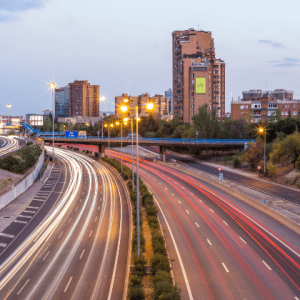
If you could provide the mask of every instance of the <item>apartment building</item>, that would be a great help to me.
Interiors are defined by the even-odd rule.
[[[223,60],[215,58],[215,53],[214,40],[210,31],[197,31],[192,29],[181,31],[173,31],[172,37],[173,80],[173,113],[179,117],[185,123],[191,123],[193,115],[197,114],[198,108],[207,103],[210,113],[215,110],[217,115],[220,120],[225,120],[225,64]]]
[[[300,116],[300,100],[292,100],[294,92],[281,89],[277,89],[272,91],[253,90],[242,92],[244,98],[239,101],[231,101],[231,119],[234,120],[242,118],[246,118],[251,122],[258,122],[260,121],[265,122],[270,120],[272,115],[276,118],[276,110],[279,109],[282,119],[286,118],[290,116],[295,118]]]
[[[55,89],[55,121],[59,120],[57,119],[60,118],[65,118],[70,116],[70,91],[69,86],[65,86],[67,87],[63,87]]]
[[[99,117],[99,101],[100,85],[92,85],[86,80],[76,80],[72,83],[69,83],[69,90],[70,112],[70,117],[79,117],[77,116],[86,117]]]
[[[147,93],[136,96],[131,96],[127,94],[123,94],[120,96],[115,97],[115,115],[117,118],[121,118],[125,116],[127,117],[131,117],[135,116],[136,112],[136,107],[138,104],[138,112],[139,116],[148,116],[149,112],[146,107],[147,103],[151,102],[154,104],[154,108],[151,112],[157,117],[164,115],[169,115],[169,99],[163,95],[157,95],[151,96]],[[120,107],[125,104],[130,106],[128,111],[124,114],[120,109]]]

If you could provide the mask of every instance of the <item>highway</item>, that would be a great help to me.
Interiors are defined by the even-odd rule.
[[[13,138],[9,138],[2,136],[0,136],[0,157],[4,155],[17,149],[18,145],[18,141],[17,140]]]
[[[182,292],[182,299],[293,299],[300,300],[300,241],[299,236],[281,224],[245,203],[197,178],[186,173],[169,167],[140,159],[140,174],[143,180],[153,194],[159,211],[159,216],[169,252],[175,281]],[[131,168],[131,157],[124,154],[124,162]],[[120,153],[111,150],[109,154],[120,160]]]
[[[225,179],[237,183],[240,185],[253,189],[277,198],[283,199],[297,205],[300,205],[300,191],[297,191],[267,182],[263,182],[256,179],[245,176],[232,172],[226,170],[222,170],[224,180]],[[176,153],[172,151],[167,151],[168,158],[172,158],[200,171],[219,177],[219,172],[217,167],[209,166],[203,163],[196,161],[191,158]],[[157,147],[144,147],[150,150],[158,152],[159,151]]]
[[[74,152],[59,149],[55,149],[55,156],[58,160],[51,172],[44,185],[26,209],[0,235],[0,299],[122,299],[124,291],[127,287],[125,280],[128,266],[128,248],[131,212],[125,186],[110,166],[106,166],[92,159]],[[52,147],[46,147],[47,151],[51,153]]]

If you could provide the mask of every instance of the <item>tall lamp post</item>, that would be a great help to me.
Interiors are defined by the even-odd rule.
[[[56,84],[53,82],[52,81],[49,85],[50,89],[51,87],[52,93],[52,137],[53,159],[53,163],[55,162],[54,153],[54,126],[55,110],[55,92]]]
[[[110,128],[113,128],[114,126],[114,124],[110,123],[112,124],[106,124],[103,126],[108,128],[108,151],[110,148]],[[108,153],[108,158],[109,156],[109,151]]]
[[[10,117],[9,111],[11,107],[11,104],[7,104],[6,107],[8,108],[8,112],[7,125]]]
[[[140,212],[139,193],[139,163],[138,144],[138,107],[141,106],[146,106],[148,110],[152,110],[154,106],[153,103],[134,105],[128,105],[130,106],[122,105],[121,107],[121,111],[125,113],[128,109],[128,107],[135,107],[136,111],[136,166],[137,180],[136,184],[137,198],[137,225],[136,223],[137,229],[137,255],[139,258],[140,254],[140,218],[139,214]],[[127,102],[129,101],[125,101],[123,102]]]
[[[132,189],[134,192],[134,162],[133,147],[133,118],[130,118],[131,121],[131,132],[132,148]],[[128,118],[123,119],[125,120],[126,123],[129,119],[129,118]]]
[[[266,161],[266,129],[261,127],[257,129],[259,133],[259,134],[263,134],[264,136],[264,174],[265,176]]]
[[[102,138],[103,140],[103,112],[101,110],[101,102],[104,102],[106,100],[105,96],[101,96],[99,100],[100,104],[99,102],[100,109],[100,113],[102,113],[101,115],[102,123]]]

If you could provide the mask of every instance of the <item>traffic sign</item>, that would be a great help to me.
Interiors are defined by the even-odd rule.
[[[261,168],[261,166],[258,165],[257,168],[259,171]]]
[[[220,167],[218,167],[218,171],[221,171],[223,169]]]
[[[219,173],[219,180],[223,180],[223,173]]]
[[[65,133],[65,137],[68,138],[78,138],[78,131],[66,131]]]

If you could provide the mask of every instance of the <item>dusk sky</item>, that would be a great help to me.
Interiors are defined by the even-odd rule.
[[[227,1],[171,0],[154,0],[150,1],[130,0],[71,0],[0,0],[0,68],[1,72],[0,95],[0,115],[7,114],[6,104],[12,104],[10,115],[24,115],[28,113],[41,113],[46,109],[51,109],[51,95],[46,83],[54,80],[61,87],[77,79],[87,80],[92,84],[100,84],[100,94],[104,94],[108,100],[104,111],[114,110],[114,97],[126,92],[134,96],[147,92],[151,95],[160,94],[172,86],[172,46],[171,35],[173,30],[184,30],[190,28],[211,31],[215,41],[216,57],[224,60],[226,64],[226,111],[230,111],[231,91],[235,100],[244,90],[266,88],[266,81],[268,90],[279,88],[294,90],[294,98],[300,100],[300,1],[293,0],[279,1],[259,0],[245,1],[231,0]]]

